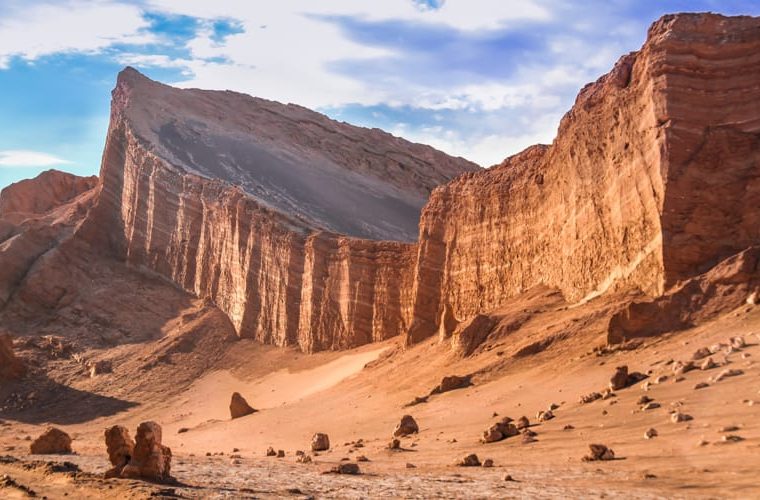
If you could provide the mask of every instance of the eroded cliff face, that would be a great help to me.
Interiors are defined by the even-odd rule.
[[[681,280],[699,274],[725,257],[760,241],[760,147],[760,101],[756,82],[760,80],[760,19],[701,15],[667,15],[653,25],[643,49],[620,59],[612,71],[581,91],[574,106],[561,122],[556,140],[548,147],[535,146],[487,171],[464,175],[434,191],[422,214],[415,286],[414,321],[405,341],[412,343],[434,334],[449,336],[459,322],[495,308],[509,298],[539,284],[558,288],[570,302],[585,301],[617,288],[637,288],[654,297]]]
[[[305,351],[348,348],[396,336],[408,330],[411,309],[416,245],[398,241],[380,241],[340,235],[326,230],[334,214],[303,215],[303,210],[284,211],[265,196],[263,201],[252,192],[221,178],[211,178],[179,163],[163,147],[146,140],[150,130],[163,128],[163,121],[145,123],[143,103],[135,113],[132,102],[158,86],[129,69],[122,73],[113,95],[112,115],[101,172],[102,186],[99,201],[79,235],[131,264],[153,270],[198,296],[210,298],[230,318],[240,336],[281,346],[296,345]],[[431,178],[411,180],[416,186],[411,192],[438,180],[429,176],[431,171],[441,178],[470,169],[470,164],[446,157],[446,168],[439,172],[427,162],[421,172]],[[280,177],[277,192],[284,193],[293,187]],[[379,219],[370,232],[393,228]],[[171,96],[182,91],[161,86],[157,90]],[[418,146],[405,144],[402,153],[418,152]],[[392,194],[398,185],[381,192]],[[385,133],[383,140],[397,142]],[[371,216],[357,212],[357,218]],[[418,167],[406,165],[412,172]],[[433,158],[444,155],[435,151]]]

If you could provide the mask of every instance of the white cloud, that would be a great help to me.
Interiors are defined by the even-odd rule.
[[[68,164],[72,164],[73,162],[57,157],[53,155],[41,152],[25,150],[2,150],[0,153],[0,167],[42,167]]]
[[[144,31],[149,25],[142,17],[140,9],[134,6],[103,1],[70,0],[61,2],[26,5],[18,4],[18,8],[5,11],[0,19],[0,69],[7,68],[11,58],[15,56],[31,61],[47,55],[70,52],[95,53],[117,43],[135,44],[153,42],[155,37]]]

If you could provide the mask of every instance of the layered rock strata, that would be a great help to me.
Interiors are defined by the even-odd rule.
[[[449,336],[461,322],[497,307],[507,299],[539,284],[559,289],[570,302],[587,301],[612,289],[638,288],[650,296],[659,296],[682,280],[698,275],[728,256],[760,241],[760,86],[760,19],[747,17],[730,18],[709,14],[668,15],[653,24],[642,50],[622,57],[611,72],[581,91],[572,110],[564,116],[553,145],[533,147],[484,172],[466,174],[434,191],[422,214],[414,296],[413,325],[405,338],[409,344],[435,334]]]

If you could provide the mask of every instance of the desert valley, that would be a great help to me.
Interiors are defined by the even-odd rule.
[[[383,132],[339,122],[308,109],[233,92],[174,88],[150,79],[129,66],[119,73],[112,95],[110,120],[99,177],[80,177],[53,169],[0,192],[0,498],[760,498],[760,109],[760,17],[676,13],[654,21],[640,50],[622,56],[609,72],[581,90],[550,145],[535,145],[489,168]]]

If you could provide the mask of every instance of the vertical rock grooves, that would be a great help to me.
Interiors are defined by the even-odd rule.
[[[588,300],[614,288],[633,287],[657,297],[680,281],[700,274],[728,256],[760,241],[760,85],[760,19],[748,17],[729,18],[710,14],[682,14],[663,17],[650,28],[648,39],[640,51],[622,57],[610,73],[582,89],[572,110],[562,119],[556,140],[548,147],[535,146],[484,172],[465,174],[434,191],[422,214],[412,326],[405,340],[409,344],[434,334],[449,335],[457,323],[497,307],[508,298],[540,284],[560,289],[569,301]]]
[[[621,57],[610,73],[582,89],[550,146],[534,146],[488,170],[476,171],[472,164],[382,133],[339,124],[307,110],[230,93],[172,89],[146,79],[131,69],[122,72],[113,95],[112,115],[103,160],[99,201],[78,234],[107,248],[121,259],[159,273],[186,290],[213,300],[230,318],[240,335],[276,345],[296,345],[305,351],[348,348],[402,334],[409,344],[433,335],[449,336],[458,324],[495,308],[537,284],[559,289],[568,301],[582,302],[621,288],[639,289],[654,298],[760,240],[760,28],[760,18],[679,13],[654,22],[642,50]],[[410,236],[428,191],[433,191],[421,212],[418,243]]]

